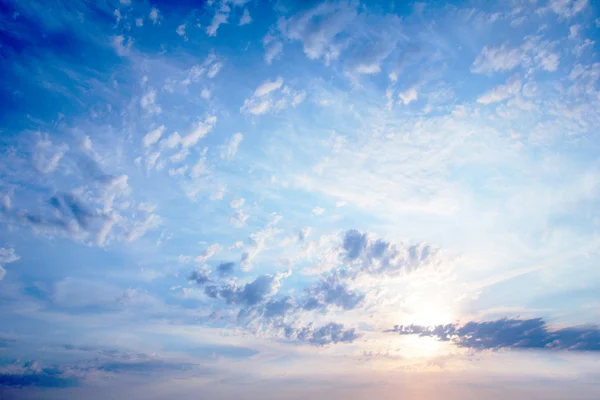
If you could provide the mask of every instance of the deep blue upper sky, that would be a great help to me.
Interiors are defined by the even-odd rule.
[[[600,306],[598,262],[600,253],[600,112],[599,8],[590,0],[535,0],[438,2],[245,0],[183,1],[7,1],[0,3],[0,392],[7,398],[70,399],[254,398],[259,399],[415,398],[564,399],[597,399]]]

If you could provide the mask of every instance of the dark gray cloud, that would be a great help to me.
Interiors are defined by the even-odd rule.
[[[220,264],[216,267],[218,273],[222,278],[222,276],[226,276],[232,274],[234,270],[235,264],[234,262],[225,262]]]
[[[347,278],[353,278],[361,274],[394,276],[405,273],[409,273],[426,265],[436,262],[437,250],[426,244],[402,245],[396,245],[381,239],[376,239],[369,234],[353,229],[345,232],[343,239],[341,256],[344,267],[341,271]]]
[[[215,285],[210,285],[205,288],[205,293],[212,298],[220,298],[224,300],[229,304],[239,304],[251,306],[261,303],[269,297],[276,293],[280,284],[281,274],[263,274],[255,279],[255,280],[239,287],[235,282],[228,282],[219,286]]]
[[[195,270],[190,273],[190,274],[188,278],[189,281],[193,281],[199,285],[203,285],[209,282],[210,278],[206,271],[201,271]]]
[[[331,306],[339,307],[348,310],[354,309],[362,303],[364,299],[364,294],[357,293],[350,290],[347,285],[340,279],[339,274],[335,273],[323,278],[317,285],[312,286],[307,289],[307,296],[302,307],[306,310],[310,310],[324,308]]]
[[[460,347],[470,348],[479,350],[511,348],[516,349],[537,349],[583,351],[600,351],[600,328],[596,326],[583,326],[571,327],[555,330],[551,330],[543,319],[539,318],[532,319],[502,319],[494,321],[480,322],[470,322],[461,326],[454,324],[442,325],[434,327],[426,327],[413,325],[405,326],[396,326],[390,331],[403,335],[415,335],[433,337],[439,340],[452,342]]]
[[[361,336],[355,332],[355,328],[346,329],[343,324],[335,323],[331,323],[317,328],[316,329],[312,323],[299,329],[293,329],[288,331],[288,336],[293,337],[301,341],[305,341],[318,346],[322,346],[330,344],[345,343],[351,343]]]
[[[64,369],[53,366],[45,368],[40,367],[37,362],[30,362],[22,363],[16,362],[0,368],[0,387],[33,387],[56,388],[61,388],[77,386],[79,382],[77,378],[71,375]]]
[[[63,219],[68,220],[74,218],[80,227],[88,229],[93,219],[98,215],[85,204],[75,195],[68,193],[58,193],[51,197],[49,201],[50,205],[56,209],[63,217]]]

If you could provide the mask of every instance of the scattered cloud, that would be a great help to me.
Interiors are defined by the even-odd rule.
[[[240,16],[239,26],[241,26],[249,24],[252,22],[252,19],[249,12],[247,8],[245,8],[241,17]]]
[[[155,7],[152,7],[149,14],[149,18],[155,26],[156,25],[160,23],[160,14],[159,10]]]
[[[231,137],[221,148],[221,153],[220,155],[221,159],[228,160],[230,161],[234,159],[237,153],[240,144],[243,139],[243,135],[238,132]]]
[[[512,97],[516,96],[521,90],[521,80],[515,77],[511,77],[505,84],[497,86],[477,99],[478,102],[484,104],[489,104],[498,102],[503,101]]]
[[[536,318],[532,319],[503,319],[494,321],[476,322],[470,322],[460,326],[455,324],[432,327],[414,326],[397,326],[390,331],[404,335],[416,335],[433,337],[442,341],[449,341],[458,346],[480,350],[523,349],[584,351],[600,351],[600,329],[595,326],[570,327],[552,330],[543,319]]]
[[[10,263],[14,262],[19,260],[20,258],[15,252],[14,248],[0,248],[0,280],[2,280],[6,274],[6,270],[4,269],[4,265]]]
[[[414,101],[418,100],[418,94],[416,88],[413,87],[406,90],[407,91],[399,92],[398,94],[398,98],[399,96],[401,102],[405,105],[407,105]]]
[[[510,71],[523,63],[523,51],[519,48],[511,48],[504,44],[498,47],[492,47],[484,46],[484,47],[471,66],[471,71],[475,73],[484,73]]]

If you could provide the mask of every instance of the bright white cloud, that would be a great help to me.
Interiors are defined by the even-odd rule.
[[[478,102],[484,104],[489,104],[502,101],[514,96],[518,94],[521,90],[521,80],[513,77],[508,80],[505,84],[497,86],[477,99]]]
[[[161,113],[162,109],[156,102],[157,93],[155,89],[150,89],[141,97],[140,102],[140,106],[148,113],[152,115],[157,115]]]
[[[401,100],[404,105],[407,105],[414,101],[418,100],[418,94],[416,88],[413,87],[406,90],[407,91],[399,92],[398,95],[399,99]]]
[[[257,88],[254,93],[255,96],[261,97],[266,95],[280,88],[283,84],[283,78],[278,76],[275,80],[271,81],[267,80],[260,84]]]
[[[165,131],[166,127],[162,125],[158,127],[149,132],[144,136],[142,141],[145,148],[149,147],[157,143],[158,142]]]

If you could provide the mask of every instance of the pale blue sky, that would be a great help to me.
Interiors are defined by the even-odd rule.
[[[125,398],[129,399],[196,398],[394,398],[527,399],[598,398],[600,335],[600,229],[600,112],[599,9],[589,0],[536,0],[441,2],[242,0],[174,1],[9,1],[0,6],[0,200],[0,391],[7,398]]]

